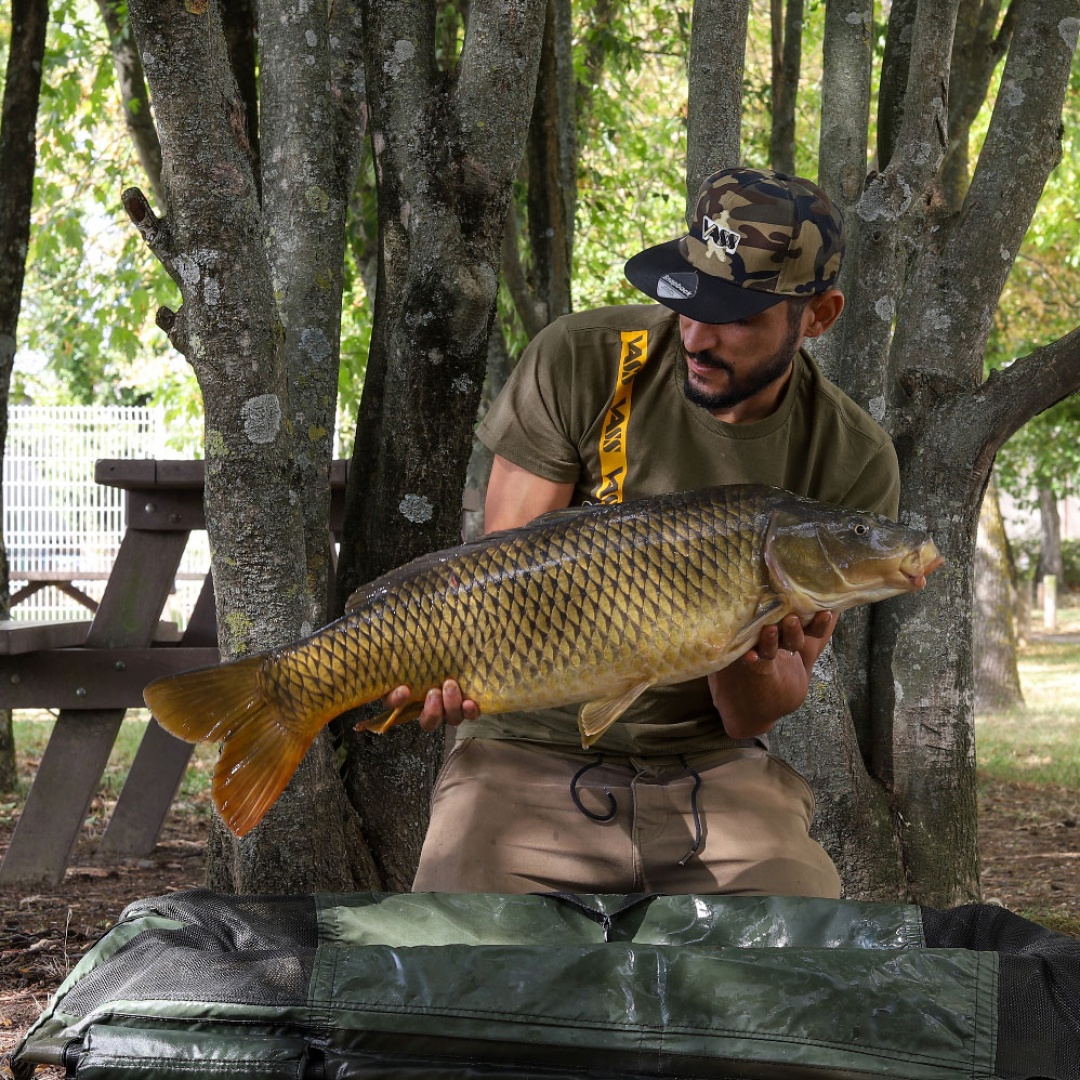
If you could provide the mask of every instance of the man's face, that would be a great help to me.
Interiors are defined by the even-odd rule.
[[[784,301],[744,320],[722,324],[705,324],[680,315],[680,331],[687,362],[686,395],[692,403],[715,413],[724,413],[742,406],[752,408],[757,401],[767,404],[782,389],[804,335],[805,305]]]

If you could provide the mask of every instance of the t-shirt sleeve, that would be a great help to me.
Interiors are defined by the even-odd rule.
[[[501,391],[478,426],[477,435],[481,442],[494,453],[538,476],[559,483],[576,483],[581,469],[576,435],[573,431],[574,364],[565,329],[558,321],[544,328],[530,343]]]
[[[900,489],[899,468],[895,450],[891,441],[885,441],[855,480],[847,495],[842,501],[842,505],[868,511],[888,518],[895,521],[898,513]]]

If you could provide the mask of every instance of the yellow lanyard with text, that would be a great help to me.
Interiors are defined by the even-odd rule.
[[[601,503],[617,503],[623,501],[623,486],[627,469],[627,436],[632,404],[632,392],[633,380],[646,364],[648,349],[648,330],[631,330],[621,332],[620,355],[614,396],[601,428],[599,447],[601,479],[594,496]]]

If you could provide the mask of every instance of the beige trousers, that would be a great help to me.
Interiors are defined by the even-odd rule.
[[[762,749],[744,748],[691,756],[676,763],[622,758],[595,763],[602,755],[572,753],[513,741],[476,738],[460,741],[446,761],[436,788],[431,819],[413,891],[522,893],[540,891],[595,893],[709,893],[840,897],[840,880],[830,858],[808,834],[815,804],[808,784],[794,769]]]

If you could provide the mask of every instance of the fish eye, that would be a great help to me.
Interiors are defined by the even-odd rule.
[[[854,525],[853,530],[857,536],[864,536],[870,532],[869,526],[865,523],[859,522]]]

